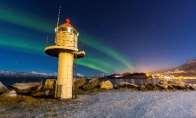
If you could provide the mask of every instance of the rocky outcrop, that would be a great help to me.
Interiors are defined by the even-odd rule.
[[[54,92],[52,92],[49,90],[43,90],[41,91],[37,91],[31,94],[31,96],[35,97],[44,98],[50,98],[48,97],[53,98],[54,96]]]
[[[11,86],[18,94],[30,94],[36,91],[38,91],[38,87],[39,89],[41,85],[41,83],[37,82],[33,82],[29,83],[16,83]]]
[[[121,81],[123,82],[119,82],[119,85],[118,83],[117,88],[138,88],[138,86],[132,83],[127,82],[125,81]]]
[[[170,83],[169,81],[169,88],[171,85],[172,88],[180,90],[178,89],[186,89],[186,84],[182,81],[180,81],[176,80],[178,81],[173,81]]]
[[[1,81],[0,84],[0,94],[5,93],[7,90],[8,92],[8,89]]]
[[[174,90],[189,89],[190,89],[186,83],[180,80],[168,80],[170,81],[166,80],[164,80],[160,81],[160,83],[156,86],[158,86],[163,89]]]
[[[82,88],[85,90],[91,90],[99,87],[100,83],[100,80],[97,78],[93,78],[95,79],[88,80],[87,84],[85,84]]]
[[[79,94],[83,94],[91,92],[95,92],[100,90],[102,89],[109,90],[114,89],[125,88],[129,89],[146,91],[149,90],[196,90],[196,83],[195,85],[191,84],[187,84],[183,81],[179,80],[169,80],[143,79],[122,79],[118,79],[96,78],[90,79],[80,78],[74,80],[73,91],[73,96],[77,96]],[[31,83],[17,83],[11,86],[15,90],[13,91],[6,92],[7,96],[17,96],[17,94],[23,94],[36,97],[47,97],[54,98],[56,82],[56,79],[48,79],[42,84],[37,82]],[[0,87],[3,88],[3,86],[0,82]]]
[[[74,88],[78,89],[83,87],[87,82],[88,81],[84,78],[79,78],[81,79],[74,79]]]
[[[107,80],[108,81],[104,81],[100,83],[100,88],[103,89],[108,90],[113,89],[113,85],[111,81]]]
[[[56,79],[46,79],[42,86],[42,89],[45,90],[54,90],[56,85]]]
[[[32,93],[32,96],[37,97],[54,97],[55,93],[56,83],[56,79],[46,79],[42,84],[41,89],[40,89],[37,91]]]
[[[196,84],[192,84],[190,85],[189,86],[191,90],[196,90]]]
[[[168,82],[166,81],[162,81],[164,80],[160,81],[158,85],[156,85],[163,89],[167,89],[168,87]]]
[[[2,96],[7,97],[17,97],[17,92],[15,90],[11,90],[3,94],[2,95]]]

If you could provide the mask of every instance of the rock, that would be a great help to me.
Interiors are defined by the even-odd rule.
[[[169,88],[168,83],[168,81],[166,80],[161,80],[158,84],[157,86],[163,89],[168,89]]]
[[[19,94],[29,94],[38,90],[38,89],[41,85],[41,83],[37,82],[33,82],[31,83],[16,83],[12,85],[13,89]]]
[[[12,91],[8,91],[8,92],[3,94],[3,96],[8,97],[17,97],[17,94],[15,90],[10,90]]]
[[[0,83],[0,94],[4,93],[8,91],[8,89],[1,81]]]
[[[147,84],[145,86],[145,90],[159,90],[163,88],[157,85],[152,83]]]
[[[35,97],[45,98],[46,97],[54,97],[54,93],[52,92],[50,91],[52,90],[41,90],[43,91],[38,91],[34,93],[32,93],[32,96]]]
[[[56,79],[46,79],[43,85],[42,85],[44,90],[55,90],[56,83]]]
[[[56,85],[56,79],[46,79],[45,82],[43,82],[41,90],[33,92],[31,95],[34,97],[44,97],[42,98],[47,97],[54,97]]]
[[[178,89],[176,90],[181,89],[186,89],[186,85],[185,82],[184,82],[180,80],[172,80],[168,82],[168,87],[171,89]]]
[[[157,86],[162,89],[168,89],[168,85],[166,84],[158,84]]]
[[[56,79],[46,79],[43,85],[41,86],[43,86],[41,90],[41,91],[36,92],[32,94],[32,96],[39,97],[53,97],[55,94],[56,83]]]
[[[187,86],[178,84],[174,84],[170,86],[174,87],[173,88],[178,90],[179,88],[179,90],[182,89],[186,89],[186,87]]]
[[[84,92],[83,89],[84,85],[87,83],[87,79],[83,78],[76,78],[78,79],[74,79],[73,92],[73,98],[76,98],[78,94],[82,94]]]
[[[75,79],[74,82],[74,88],[78,89],[84,86],[86,83],[87,82],[86,79],[82,78],[78,79]]]
[[[190,86],[191,90],[196,90],[196,84],[191,84]]]
[[[164,80],[163,80],[157,85],[163,89],[177,90],[188,89],[189,89],[185,83],[186,82],[182,82],[184,81],[173,79],[175,80],[168,80],[170,81]]]
[[[113,85],[111,81],[107,80],[108,81],[104,81],[100,83],[100,87],[101,89],[105,89],[108,90],[113,89]]]
[[[140,85],[139,88],[139,90],[143,90],[141,91],[146,90],[145,87],[145,85]]]
[[[124,88],[137,88],[138,86],[134,84],[127,82],[121,82],[116,86]]]
[[[89,80],[87,84],[85,84],[82,88],[85,90],[89,90],[94,89],[99,87],[100,83],[99,79],[95,78],[90,80]]]

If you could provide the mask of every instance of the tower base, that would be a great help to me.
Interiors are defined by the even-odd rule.
[[[67,99],[71,99],[72,97],[73,75],[73,63],[74,55],[72,53],[66,52],[60,52],[58,58],[59,56],[58,65],[58,69],[57,82],[56,86],[55,95],[56,98]]]

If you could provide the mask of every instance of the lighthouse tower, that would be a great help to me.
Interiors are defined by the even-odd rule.
[[[55,30],[55,39],[53,44],[46,47],[45,49],[45,53],[51,56],[57,57],[58,59],[58,70],[56,88],[55,93],[55,97],[58,98],[64,99],[68,99],[72,98],[72,94],[73,78],[73,63],[74,59],[83,57],[85,56],[85,52],[83,51],[79,51],[78,46],[78,38],[79,34],[77,30],[72,26],[70,20],[68,19],[66,19],[65,23],[56,27]]]

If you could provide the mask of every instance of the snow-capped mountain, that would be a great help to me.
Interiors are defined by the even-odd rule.
[[[45,79],[52,78],[56,78],[56,75],[54,74],[40,73],[35,71],[29,72],[19,72],[7,71],[1,70],[0,73],[0,81],[3,82],[3,83],[8,85],[16,82],[28,82],[37,81],[41,81]]]

